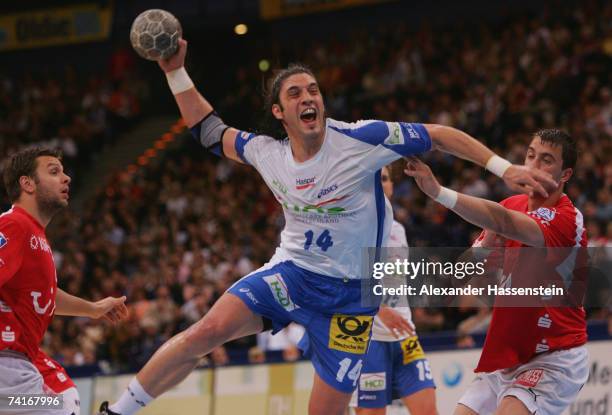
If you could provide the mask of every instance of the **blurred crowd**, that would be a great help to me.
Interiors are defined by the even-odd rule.
[[[117,66],[115,54],[112,58],[109,70],[98,73],[89,74],[84,78],[75,66],[67,66],[62,73],[49,72],[39,73],[27,71],[18,77],[0,75],[0,155],[10,154],[24,147],[34,143],[62,149],[65,169],[75,178],[73,185],[77,183],[80,176],[74,172],[84,170],[104,147],[113,145],[117,137],[128,130],[140,116],[140,103],[147,98],[146,84],[138,80],[128,68],[118,76],[114,76],[113,67]]]
[[[285,61],[301,61],[315,69],[331,117],[351,121],[370,118],[437,123],[455,126],[481,139],[510,161],[521,163],[531,134],[541,128],[557,127],[569,131],[579,142],[580,154],[576,173],[565,191],[583,213],[591,246],[612,245],[612,90],[612,3],[589,1],[570,8],[551,8],[536,16],[519,16],[498,24],[483,23],[440,28],[422,26],[416,31],[400,23],[365,32],[357,28],[345,38],[300,41],[299,47],[286,41],[272,46]],[[114,371],[139,368],[165,340],[199,319],[234,281],[265,263],[275,249],[283,223],[282,212],[269,190],[251,168],[216,158],[186,139],[181,145],[132,174],[120,173],[78,214],[62,214],[50,228],[62,288],[86,298],[128,295],[130,321],[115,328],[82,319],[55,318],[44,345],[63,364],[78,365],[101,362]],[[0,144],[2,154],[29,140],[57,139],[69,158],[77,151],[102,143],[93,137],[106,136],[112,91],[101,79],[90,81],[84,89],[66,88],[63,80],[38,82],[25,80],[20,86],[2,81],[0,133],[9,140]],[[411,181],[397,175],[394,202],[395,218],[405,225],[411,246],[469,246],[479,231],[421,194]],[[263,103],[256,87],[262,80],[255,61],[236,70],[235,82],[216,106],[228,124],[257,131]],[[502,182],[489,174],[437,151],[425,156],[443,184],[472,195],[499,200],[509,195]],[[419,332],[464,329],[457,342],[463,347],[474,344],[465,333],[482,331],[486,324],[486,310],[468,307],[414,310],[413,316]],[[215,364],[226,364],[238,351],[249,349],[249,359],[259,362],[271,339],[254,337],[238,340],[218,349],[210,357]],[[295,328],[291,328],[280,348],[286,351],[286,359],[295,359]],[[610,319],[612,333],[612,310],[600,308],[589,311],[591,319]]]

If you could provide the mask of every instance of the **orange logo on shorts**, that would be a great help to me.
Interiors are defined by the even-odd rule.
[[[529,388],[535,387],[539,382],[541,378],[543,373],[543,369],[531,369],[533,370],[528,370],[519,374],[519,375],[514,382],[515,385],[520,385]]]

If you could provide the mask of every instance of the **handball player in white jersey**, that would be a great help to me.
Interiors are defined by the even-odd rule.
[[[436,415],[435,386],[428,361],[416,335],[410,309],[408,304],[402,304],[398,296],[386,296],[382,301],[380,309],[374,320],[371,343],[366,355],[359,382],[351,400],[350,406],[355,408],[356,415],[385,415],[387,406],[395,399],[401,399],[412,415]],[[407,258],[408,246],[405,228],[397,221],[393,220],[389,236],[384,246],[390,249],[386,261],[393,262],[396,255],[398,259]],[[386,198],[390,201],[393,193],[393,183],[390,165],[383,168],[381,174],[382,185]],[[403,252],[394,252],[394,249],[402,249]]]
[[[178,53],[159,64],[166,76],[183,118],[197,140],[209,151],[255,168],[283,207],[286,223],[277,252],[264,267],[248,275],[232,286],[201,320],[163,345],[130,383],[120,399],[111,405],[104,401],[99,413],[130,415],[184,379],[195,367],[201,357],[225,342],[272,328],[275,332],[294,321],[304,326],[309,336],[315,375],[309,407],[310,415],[339,415],[345,410],[358,380],[377,307],[362,307],[360,295],[361,263],[362,248],[380,247],[391,223],[384,218],[393,213],[387,210],[380,180],[380,168],[403,156],[423,153],[435,147],[489,168],[516,189],[530,184],[545,192],[544,186],[554,184],[547,175],[506,162],[476,140],[461,131],[445,126],[376,121],[348,123],[326,118],[324,102],[315,78],[310,70],[301,66],[292,66],[278,73],[272,82],[268,103],[270,114],[284,127],[287,137],[280,139],[238,130],[227,126],[194,86],[184,67],[187,42],[180,38]]]
[[[475,371],[478,375],[460,400],[454,415],[560,415],[573,403],[589,376],[585,309],[580,306],[553,306],[537,303],[530,307],[497,306],[505,299],[503,295],[496,301],[480,360]],[[575,270],[582,268],[582,254],[588,243],[582,215],[563,191],[565,183],[571,178],[576,165],[577,156],[576,143],[567,133],[556,129],[544,129],[534,134],[525,157],[525,165],[550,173],[560,184],[547,198],[536,194],[512,196],[498,203],[458,193],[440,186],[429,168],[419,160],[413,159],[407,164],[406,174],[413,176],[422,191],[473,224],[485,229],[477,244],[486,247],[497,237],[502,237],[504,243],[503,274],[506,278],[505,283],[514,287],[528,287],[535,282],[559,282],[557,286],[564,285],[563,279],[573,276]],[[535,250],[527,247],[545,248]]]

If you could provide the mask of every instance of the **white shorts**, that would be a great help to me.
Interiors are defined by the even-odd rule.
[[[18,394],[49,394],[48,389],[44,386],[44,382],[42,376],[33,364],[24,356],[17,353],[3,351],[0,355],[0,396],[8,396]],[[4,407],[0,408],[0,414],[5,415],[11,414],[22,415],[26,414],[37,415],[71,415],[71,410],[64,405],[64,409],[33,409],[25,411],[23,409],[17,410],[11,410]]]
[[[541,415],[560,415],[576,398],[589,376],[588,357],[586,345],[574,348],[539,355],[522,365],[489,373],[479,373],[462,397],[459,402],[481,415],[493,414],[504,397],[513,396],[520,400],[532,414]]]
[[[62,392],[63,398],[63,405],[65,410],[67,414],[72,415],[80,415],[80,396],[78,391],[76,387],[72,387]]]

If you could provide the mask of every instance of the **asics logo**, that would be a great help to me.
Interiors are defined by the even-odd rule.
[[[323,189],[318,193],[317,198],[320,198],[338,189],[338,185],[336,184],[333,185]]]

